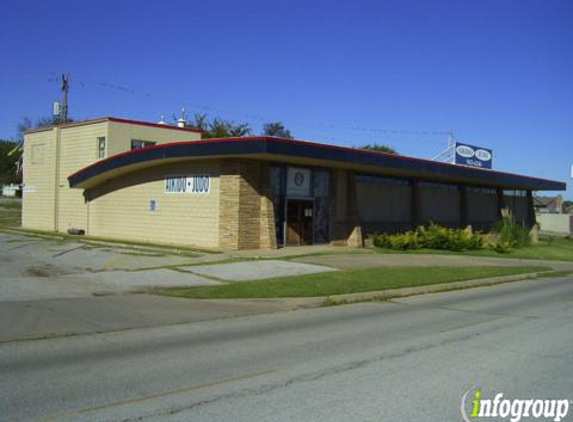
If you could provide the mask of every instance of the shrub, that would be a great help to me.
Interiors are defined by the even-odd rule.
[[[483,245],[483,238],[478,234],[473,234],[461,229],[449,229],[432,223],[427,228],[421,227],[414,231],[410,231],[400,234],[391,235],[387,234],[374,235],[373,240],[373,244],[378,247],[397,250],[419,249],[422,248],[457,251],[482,249]]]
[[[372,239],[374,246],[381,248],[391,248],[390,237],[388,234],[378,234],[372,236]]]
[[[504,254],[508,254],[511,251],[512,247],[511,243],[510,243],[506,241],[501,241],[501,240],[497,242],[490,245],[490,249],[498,253]]]
[[[510,210],[504,209],[502,213],[502,219],[494,225],[493,231],[499,235],[499,243],[509,244],[511,248],[521,248],[530,244],[529,232],[527,228],[517,223],[516,223]]]
[[[392,249],[401,250],[413,249],[417,249],[421,248],[420,242],[415,232],[410,231],[405,233],[396,235],[390,236],[390,244]]]

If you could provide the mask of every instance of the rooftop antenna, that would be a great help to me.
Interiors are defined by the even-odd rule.
[[[448,131],[448,143],[447,148],[432,158],[432,161],[437,161],[455,164],[455,147],[456,143],[453,131]]]
[[[69,74],[61,74],[61,81],[62,101],[60,117],[60,122],[65,124],[68,120],[68,101],[69,79]]]

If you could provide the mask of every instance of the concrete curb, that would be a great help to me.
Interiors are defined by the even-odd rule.
[[[459,281],[459,282],[444,283],[422,286],[367,292],[337,295],[315,298],[317,302],[332,302],[333,304],[342,303],[349,303],[397,298],[419,295],[478,287],[482,287],[530,279],[535,279],[546,274],[552,273],[554,271],[544,271],[542,272],[528,273],[479,279]]]

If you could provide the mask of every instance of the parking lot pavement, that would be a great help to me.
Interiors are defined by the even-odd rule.
[[[275,260],[263,260],[221,264],[212,264],[212,261],[233,259],[233,254],[207,254],[191,252],[181,255],[167,251],[155,252],[147,250],[128,249],[110,245],[97,246],[80,242],[54,238],[45,238],[16,233],[0,233],[0,301],[14,301],[85,297],[146,291],[152,288],[173,287],[191,287],[217,284],[221,281],[241,281],[331,271],[335,269],[319,265]]]
[[[147,252],[129,251],[111,247],[97,248],[82,243],[0,233],[0,302],[85,297],[133,292],[137,292],[155,287],[179,287],[217,284],[217,282],[195,274],[175,271],[170,266],[193,263],[194,256],[163,255],[159,254],[151,255]]]
[[[124,249],[111,246],[99,246],[66,240],[47,239],[16,234],[10,234],[0,233],[0,256],[8,256],[15,259],[22,258],[30,258],[35,265],[47,265],[57,269],[59,274],[80,273],[98,271],[131,270],[181,265],[195,263],[201,254],[189,254],[184,256],[173,254]]]
[[[181,270],[190,271],[196,274],[203,275],[229,281],[245,281],[308,274],[335,271],[334,268],[324,266],[277,260],[263,260],[261,261],[251,261],[213,265],[205,265],[189,267],[180,267]]]
[[[231,301],[204,300],[200,301],[135,293],[163,287],[188,287],[221,284],[209,277],[173,268],[179,265],[188,265],[202,259],[200,254],[181,256],[173,254],[121,249],[112,246],[96,247],[79,242],[39,238],[15,234],[0,233],[0,342],[43,338],[159,326],[280,311],[296,308],[300,304],[287,300],[241,300]],[[308,267],[304,264],[292,264],[291,267]],[[214,256],[206,256],[206,261],[212,260]],[[229,259],[223,255],[220,259]]]
[[[183,287],[190,287],[220,284],[219,282],[193,274],[180,272],[169,269],[160,269],[156,270],[134,271],[116,271],[93,273],[63,275],[48,277],[6,277],[0,276],[0,302],[64,298],[72,298],[144,292],[154,288]]]

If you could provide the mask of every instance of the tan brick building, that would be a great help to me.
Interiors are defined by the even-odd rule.
[[[359,246],[370,232],[401,231],[432,221],[444,225],[487,229],[497,220],[500,208],[511,207],[517,220],[529,226],[535,221],[532,203],[532,190],[564,190],[565,183],[392,155],[273,137],[255,137],[201,140],[198,132],[183,128],[112,118],[105,118],[27,132],[25,136],[23,227],[62,232],[74,231],[95,237],[227,249],[270,248],[286,245],[332,243]]]

